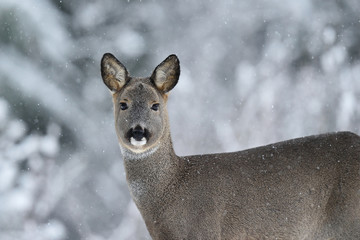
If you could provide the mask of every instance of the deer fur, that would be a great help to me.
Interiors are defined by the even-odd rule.
[[[180,73],[179,59],[172,54],[156,67],[151,77],[143,78],[130,77],[125,67],[113,55],[106,53],[101,62],[101,71],[104,82],[112,93],[115,117],[115,126],[125,166],[127,180],[131,195],[141,213],[151,237],[155,240],[202,239],[206,240],[215,239],[237,240],[258,239],[360,239],[360,137],[350,132],[340,132],[294,139],[238,152],[187,156],[181,157],[176,155],[173,148],[166,105],[168,93],[177,84]]]

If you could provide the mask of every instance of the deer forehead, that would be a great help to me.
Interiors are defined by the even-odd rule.
[[[161,94],[154,87],[151,83],[147,83],[142,81],[134,81],[134,83],[127,85],[120,93],[118,97],[121,99],[119,100],[126,99],[130,101],[136,101],[149,102],[160,101],[161,97]]]

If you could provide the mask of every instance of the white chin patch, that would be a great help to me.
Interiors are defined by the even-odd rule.
[[[130,139],[130,143],[135,146],[141,146],[145,145],[147,141],[145,137],[144,137],[139,141],[138,142],[135,138],[131,137]]]

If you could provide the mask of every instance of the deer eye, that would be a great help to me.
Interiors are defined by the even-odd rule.
[[[152,105],[151,108],[153,111],[158,111],[159,109],[159,103],[156,103]]]
[[[128,107],[127,103],[123,102],[120,102],[120,108],[121,110],[125,110],[129,108]]]

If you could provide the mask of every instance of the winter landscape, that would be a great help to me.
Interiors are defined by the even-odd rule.
[[[111,97],[100,76],[100,59],[105,52],[111,52],[126,65],[132,76],[149,76],[156,65],[174,52],[181,61],[181,73],[179,83],[171,93],[168,106],[175,150],[180,155],[235,151],[301,136],[345,130],[360,134],[360,2],[356,0],[321,0],[285,1],[273,0],[221,1],[109,0],[77,1],[55,0],[21,1],[1,0],[0,8],[0,240],[111,240],[150,239],[143,222],[128,192],[123,165],[114,127]]]

